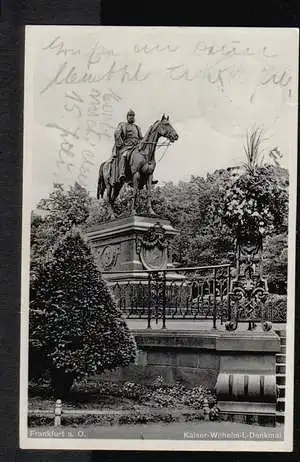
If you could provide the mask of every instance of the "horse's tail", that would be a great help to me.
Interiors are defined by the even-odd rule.
[[[102,199],[105,189],[105,185],[103,173],[103,169],[105,162],[104,162],[100,165],[99,172],[98,180],[97,195],[97,199],[101,198],[100,197],[100,195]]]

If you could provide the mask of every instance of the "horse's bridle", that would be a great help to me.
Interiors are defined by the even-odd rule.
[[[170,139],[168,142],[169,143],[165,143],[157,144],[154,142],[143,142],[143,144],[156,144],[156,147],[159,148],[165,146],[166,148],[160,158],[161,159],[158,159],[157,163],[158,163],[162,160],[166,153],[168,148],[171,143]]]

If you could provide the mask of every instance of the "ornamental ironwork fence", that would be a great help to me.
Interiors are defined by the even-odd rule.
[[[127,319],[145,319],[146,326],[150,328],[153,321],[160,324],[162,328],[166,328],[168,320],[211,320],[213,329],[217,327],[217,320],[229,330],[235,330],[239,322],[249,322],[249,329],[254,327],[255,323],[264,323],[265,330],[269,330],[271,322],[286,322],[286,312],[279,311],[267,303],[267,291],[263,292],[257,289],[253,290],[253,296],[249,297],[249,292],[239,288],[235,282],[234,273],[235,269],[229,264],[224,265],[202,266],[179,268],[172,268],[161,270],[136,271],[131,274],[127,272],[103,272],[104,277],[109,276],[107,280],[118,307]],[[112,281],[118,279],[116,283]]]
[[[165,329],[167,319],[195,320],[206,319],[212,319],[214,328],[218,318],[222,320],[226,318],[227,306],[229,300],[228,293],[230,285],[230,265],[224,265],[170,269],[155,271],[143,271],[134,273],[134,278],[125,279],[109,284],[118,306],[128,319],[147,319],[149,328],[153,319],[157,322],[160,318]],[[110,276],[114,273],[109,272]]]

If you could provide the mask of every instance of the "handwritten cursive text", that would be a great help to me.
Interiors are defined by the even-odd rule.
[[[57,56],[61,55],[65,56],[69,56],[80,55],[80,49],[68,48],[66,47],[64,42],[59,35],[52,40],[49,44],[42,48],[43,51],[47,50],[54,51]]]
[[[113,58],[119,56],[119,53],[118,53],[113,50],[105,48],[101,43],[100,45],[97,41],[88,57],[87,66],[88,70],[93,65],[98,64],[104,58]]]
[[[260,55],[266,58],[274,58],[278,56],[276,54],[269,51],[267,46],[263,46],[263,47],[259,49],[255,49],[248,47],[243,47],[239,40],[234,40],[229,43],[226,43],[220,46],[217,46],[213,44],[208,44],[204,41],[198,41],[195,46],[194,50],[194,54],[199,56],[204,55],[213,56],[218,55],[226,57],[235,56],[256,56]]]
[[[134,45],[134,52],[137,53],[141,53],[150,54],[154,52],[161,53],[165,52],[169,52],[173,53],[179,50],[179,46],[173,46],[169,44],[165,45],[162,46],[158,44],[154,45],[142,44],[138,44]]]
[[[141,82],[145,80],[150,76],[149,72],[144,71],[143,67],[143,63],[140,62],[131,68],[128,64],[120,67],[119,68],[115,60],[110,66],[107,71],[102,74],[98,74],[90,72],[79,72],[74,64],[71,68],[66,60],[59,68],[55,76],[45,85],[39,93],[43,94],[48,91],[51,87],[59,85],[78,84],[94,84],[104,80],[109,81],[116,77],[121,83],[128,82]]]

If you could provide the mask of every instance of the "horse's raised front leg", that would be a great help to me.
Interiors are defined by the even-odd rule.
[[[139,184],[140,176],[139,172],[136,172],[133,176],[133,190],[132,207],[131,214],[134,215],[136,214],[136,210],[138,201],[139,193]]]
[[[152,183],[153,175],[149,175],[146,185],[147,193],[147,206],[148,212],[150,216],[156,216],[156,214],[153,209],[152,206]]]

